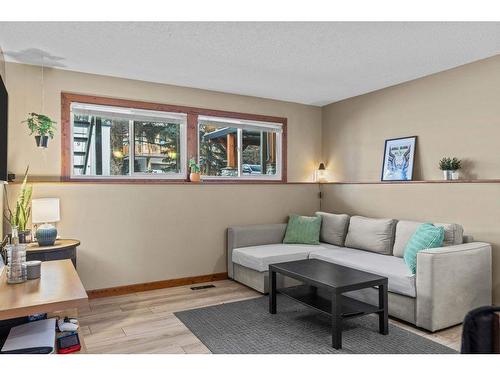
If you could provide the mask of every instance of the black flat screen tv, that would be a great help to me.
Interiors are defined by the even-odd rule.
[[[8,181],[7,162],[7,146],[8,124],[8,94],[5,86],[1,76],[0,77],[0,181]]]

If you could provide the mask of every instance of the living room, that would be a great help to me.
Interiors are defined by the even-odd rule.
[[[97,354],[342,354],[414,354],[434,354],[499,353],[500,245],[499,161],[496,149],[500,126],[500,22],[474,22],[363,22],[361,16],[357,22],[75,22],[0,22],[0,76],[6,90],[0,108],[0,180],[5,180],[1,194],[3,258],[0,310],[0,335],[4,353],[28,353],[14,334],[22,328],[51,324],[51,352]],[[16,281],[14,255],[19,254],[21,279]]]

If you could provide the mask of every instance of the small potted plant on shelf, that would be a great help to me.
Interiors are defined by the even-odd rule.
[[[461,160],[455,157],[453,157],[451,161],[452,180],[458,180],[460,177],[461,162]]]
[[[455,157],[451,158],[449,157],[445,157],[440,160],[439,164],[439,168],[443,171],[444,179],[447,180],[458,180],[460,175],[459,172],[460,167],[461,169],[461,160]]]
[[[31,231],[27,227],[27,226],[31,212],[31,206],[32,186],[27,186],[28,170],[29,166],[25,171],[23,182],[17,198],[14,210],[11,209],[8,203],[6,185],[4,185],[4,191],[6,199],[6,211],[4,214],[5,219],[8,221],[11,227],[17,227],[18,231],[19,243],[25,243],[30,242],[30,235]]]
[[[37,146],[43,148],[47,148],[49,136],[52,140],[55,132],[55,124],[57,123],[45,115],[32,112],[33,113],[29,113],[28,118],[22,123],[27,123],[29,128],[31,132],[30,135],[35,134],[35,138]]]
[[[191,158],[189,162],[190,174],[189,178],[191,182],[199,183],[200,181],[200,168],[199,164],[197,164],[194,158]]]

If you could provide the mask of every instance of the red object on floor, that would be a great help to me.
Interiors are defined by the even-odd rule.
[[[65,348],[59,348],[58,350],[58,354],[67,354],[81,350],[81,345],[79,344]]]
[[[66,354],[74,352],[81,350],[81,346],[79,338],[78,333],[74,332],[58,338],[57,341],[57,350],[58,354]]]

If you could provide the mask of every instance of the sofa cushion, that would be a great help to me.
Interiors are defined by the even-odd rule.
[[[394,239],[395,226],[397,221],[393,219],[380,219],[368,218],[360,216],[353,216],[350,220],[347,236],[345,242],[346,247],[370,251],[388,255],[392,254]]]
[[[283,243],[288,244],[304,244],[319,245],[319,241],[322,217],[318,216],[311,217],[292,214],[289,218]]]
[[[349,215],[343,214],[336,214],[324,212],[316,212],[316,216],[317,215],[322,217],[321,229],[320,234],[320,241],[323,242],[328,243],[339,246],[344,246],[345,238],[347,233],[349,222]]]
[[[315,250],[308,256],[313,259],[318,259],[368,272],[374,273],[388,278],[388,290],[392,292],[412,297],[416,297],[416,282],[415,277],[408,268],[403,259],[397,257],[343,247],[339,247],[327,244],[322,244],[323,249]]]
[[[394,244],[393,255],[399,257],[403,257],[405,248],[409,240],[416,230],[423,222],[400,220],[396,226],[395,240]],[[444,237],[443,246],[449,246],[463,243],[463,226],[456,224],[434,223],[435,226],[440,226],[444,227]]]
[[[442,247],[444,236],[444,228],[441,226],[435,226],[430,223],[424,223],[419,226],[406,245],[403,259],[414,275],[416,271],[417,261],[417,253],[422,250]]]
[[[309,254],[314,250],[322,249],[323,247],[317,245],[287,244],[270,244],[268,245],[252,246],[233,249],[232,258],[233,262],[251,269],[261,272],[268,271],[269,267],[269,264],[291,261],[308,259]]]

